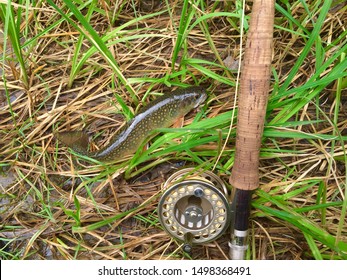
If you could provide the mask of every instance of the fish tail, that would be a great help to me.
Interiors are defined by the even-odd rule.
[[[89,156],[90,154],[88,151],[89,142],[89,138],[88,134],[83,131],[69,131],[67,132],[60,132],[54,133],[55,137],[65,145],[69,147],[78,153],[84,155]]]

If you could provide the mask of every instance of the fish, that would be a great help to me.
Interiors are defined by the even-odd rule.
[[[145,106],[124,126],[116,133],[112,137],[109,143],[99,150],[91,152],[88,151],[89,141],[89,137],[87,133],[83,131],[71,131],[55,133],[56,138],[64,144],[79,154],[89,157],[100,162],[108,162],[122,159],[125,156],[135,153],[144,141],[152,134],[153,130],[160,128],[165,128],[170,126],[178,119],[186,115],[187,113],[203,104],[207,98],[207,93],[204,87],[198,86],[193,86],[186,88],[180,88],[170,93],[166,93],[150,102]]]

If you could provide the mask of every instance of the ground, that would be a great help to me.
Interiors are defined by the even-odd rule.
[[[228,259],[229,233],[210,243],[194,247],[191,257],[184,253],[179,242],[171,238],[163,229],[158,220],[157,207],[163,184],[172,173],[183,167],[195,167],[213,171],[227,183],[233,163],[236,125],[235,89],[240,53],[246,42],[248,16],[243,27],[246,35],[240,37],[242,9],[238,1],[195,1],[182,3],[178,1],[88,1],[83,5],[75,1],[76,12],[63,1],[39,2],[28,6],[12,4],[11,18],[17,21],[18,41],[6,28],[5,20],[0,24],[2,49],[7,54],[1,56],[0,109],[0,222],[1,259]],[[314,1],[277,2],[276,7],[271,87],[260,161],[260,187],[254,194],[250,223],[248,259],[346,259],[347,246],[346,199],[346,150],[347,123],[346,64],[345,59],[347,10],[343,1],[336,1],[331,5]],[[76,154],[56,140],[54,132],[85,129],[91,136],[94,151],[108,143],[113,134],[142,107],[160,94],[184,85],[204,85],[209,93],[208,102],[198,111],[191,111],[182,121],[181,128],[161,129],[149,142],[148,149],[112,164],[98,164]],[[15,51],[17,42],[21,47],[23,66]],[[249,16],[252,7],[247,4],[243,10]]]

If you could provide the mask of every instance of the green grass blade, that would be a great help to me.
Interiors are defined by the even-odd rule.
[[[79,56],[80,56],[82,44],[83,44],[84,35],[81,32],[80,35],[76,44],[75,47],[74,55],[72,61],[71,68],[70,79],[69,77],[68,87],[71,88],[75,78],[76,74],[78,71],[78,64],[77,66]],[[88,11],[86,15],[86,21],[89,22],[94,11],[96,5],[96,1],[93,0],[89,6],[88,7]]]
[[[310,248],[313,255],[316,260],[323,260],[323,258],[314,240],[312,236],[304,232],[303,233],[303,234]]]
[[[319,241],[326,246],[334,250],[339,254],[347,257],[347,243],[339,240],[330,234],[313,222],[304,216],[297,213],[291,209],[282,202],[273,197],[261,190],[256,190],[259,196],[266,199],[267,201],[272,203],[282,210],[279,210],[262,205],[256,202],[253,203],[254,207],[259,209],[268,215],[276,217],[286,221],[295,226],[303,232],[312,236],[315,240]]]
[[[181,15],[178,32],[176,40],[176,43],[173,51],[172,60],[172,65],[173,71],[179,53],[182,47],[183,43],[185,39],[186,33],[187,28],[193,16],[193,11],[188,12],[189,2],[188,0],[184,0]]]
[[[298,57],[297,61],[290,72],[286,80],[283,84],[280,89],[280,93],[286,90],[301,66],[308,54],[311,50],[314,43],[319,35],[320,31],[325,19],[331,5],[331,0],[327,0],[329,1],[324,1],[324,3],[320,11],[319,16],[315,24],[315,26],[310,35],[309,39],[307,43],[302,51],[301,55]]]
[[[133,19],[118,27],[113,29],[104,36],[100,38],[106,45],[108,47],[122,42],[126,42],[140,38],[147,38],[152,36],[155,37],[160,37],[163,35],[158,34],[154,34],[150,35],[146,34],[139,34],[130,36],[126,36],[127,32],[124,29],[141,21],[154,17],[158,16],[164,12],[162,11],[147,15],[146,15]],[[85,63],[94,53],[99,50],[95,46],[90,47],[85,53],[81,54],[81,58],[77,61],[75,66],[72,70],[69,79],[73,81]],[[133,84],[127,79],[128,84]],[[140,30],[137,31],[140,32]]]
[[[21,77],[25,88],[28,89],[29,85],[29,80],[27,72],[27,68],[23,56],[20,39],[20,16],[22,8],[18,6],[17,17],[16,16],[14,10],[12,6],[12,1],[8,1],[8,3],[4,4],[0,3],[0,17],[4,24],[4,29],[3,62],[5,66],[6,49],[7,37],[10,39],[12,48],[19,63],[21,71]]]
[[[118,78],[121,82],[126,88],[130,94],[134,103],[138,105],[138,99],[136,95],[134,90],[122,73],[115,59],[110,51],[102,40],[97,33],[88,22],[86,19],[74,4],[70,1],[65,0],[64,2],[78,20],[82,27],[76,24],[71,18],[67,17],[65,13],[57,6],[51,1],[53,0],[48,0],[49,4],[55,8],[62,16],[92,43],[92,44],[100,53],[108,63],[110,67],[114,70]]]

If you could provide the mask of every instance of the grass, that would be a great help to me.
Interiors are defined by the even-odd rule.
[[[188,257],[181,251],[179,243],[168,236],[159,223],[156,208],[163,183],[178,167],[191,166],[212,170],[227,182],[233,165],[235,129],[237,108],[234,107],[237,67],[230,68],[225,59],[238,60],[245,37],[240,37],[241,29],[247,34],[250,6],[244,7],[246,16],[242,18],[242,1],[186,1],[182,3],[167,1],[153,2],[154,7],[147,9],[144,1],[50,1],[45,2],[21,1],[0,4],[1,77],[0,88],[0,258],[5,259],[180,259]],[[346,120],[347,92],[346,31],[343,24],[347,19],[347,8],[342,1],[276,1],[272,87],[269,100],[260,163],[261,185],[254,195],[250,225],[250,245],[247,256],[251,259],[347,259],[347,189]],[[93,137],[94,149],[103,146],[121,125],[158,94],[188,84],[206,85],[210,94],[208,101],[199,112],[191,113],[185,117],[184,126],[179,128],[163,128],[156,131],[147,150],[138,152],[111,165],[92,162],[61,145],[52,137],[55,131],[87,129]],[[228,233],[217,240],[194,248],[192,259],[226,259],[228,250]]]

